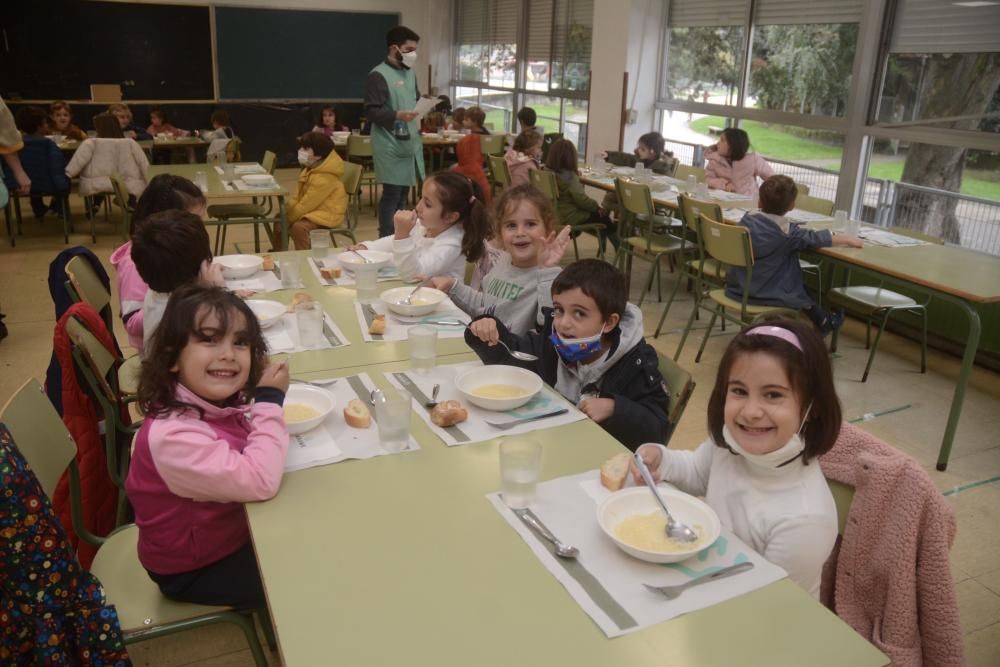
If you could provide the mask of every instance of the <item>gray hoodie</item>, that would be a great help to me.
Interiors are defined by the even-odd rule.
[[[557,379],[555,387],[560,394],[577,405],[581,399],[597,395],[601,386],[601,379],[607,369],[616,363],[643,339],[643,323],[641,310],[634,304],[628,302],[624,315],[619,324],[621,331],[619,342],[616,348],[595,361],[588,364],[579,363],[572,367],[567,366],[560,357],[557,369]],[[598,390],[583,395],[582,388],[595,384]]]
[[[522,335],[536,328],[542,321],[541,308],[552,306],[551,284],[561,271],[561,267],[539,268],[517,268],[512,265],[510,255],[504,251],[482,281],[482,292],[457,281],[448,294],[458,307],[473,317],[485,314],[491,314],[503,323],[513,334]]]

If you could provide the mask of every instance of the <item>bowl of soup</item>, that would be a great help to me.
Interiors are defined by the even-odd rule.
[[[263,262],[262,258],[254,255],[234,254],[236,255],[228,255],[218,256],[213,259],[213,263],[221,265],[223,269],[223,277],[227,279],[243,279],[251,277],[260,270]]]
[[[644,486],[624,489],[610,495],[597,506],[597,520],[604,533],[624,552],[640,560],[653,563],[671,563],[686,560],[712,545],[721,533],[721,524],[715,511],[700,499],[670,487],[658,486],[660,494],[675,520],[685,523],[698,534],[698,539],[690,543],[676,541],[667,537],[665,532],[666,518],[649,489]]]
[[[383,291],[380,298],[389,310],[400,315],[411,317],[417,317],[430,314],[436,310],[442,302],[446,300],[448,296],[444,292],[431,287],[421,287],[415,292],[413,286],[404,286]],[[402,303],[407,297],[413,292],[408,304]]]
[[[344,251],[334,255],[336,259],[343,267],[346,270],[353,273],[359,265],[366,264],[374,266],[377,270],[392,263],[393,256],[390,252],[375,251],[366,249],[362,249],[355,252]]]
[[[261,328],[267,328],[278,322],[287,310],[285,305],[276,301],[261,299],[249,299],[244,302],[253,312],[257,318]]]
[[[320,425],[334,408],[334,399],[331,393],[322,388],[304,384],[291,384],[286,394],[283,406],[284,416],[288,431],[292,435],[304,433]]]
[[[484,409],[494,411],[508,411],[522,406],[530,401],[542,389],[542,379],[536,374],[520,367],[501,365],[490,365],[469,369],[455,378],[456,388],[470,403]]]

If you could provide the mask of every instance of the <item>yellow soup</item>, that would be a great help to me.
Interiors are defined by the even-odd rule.
[[[308,405],[302,404],[284,404],[284,417],[286,422],[300,422],[315,418],[320,416],[320,412],[316,409]]]
[[[615,526],[613,532],[616,538],[633,547],[647,551],[662,553],[669,553],[686,552],[701,545],[704,541],[704,529],[699,524],[690,526],[698,536],[698,540],[691,543],[677,542],[668,538],[665,532],[666,519],[662,512],[655,512],[644,515],[634,515],[625,519]]]
[[[524,396],[527,392],[524,388],[515,385],[505,384],[485,384],[474,388],[470,393],[478,397],[493,399],[507,399],[516,398]]]

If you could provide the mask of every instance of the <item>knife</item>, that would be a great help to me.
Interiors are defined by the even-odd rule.
[[[562,408],[547,413],[530,417],[501,422],[492,422],[487,420],[483,420],[490,426],[501,429],[506,429],[511,428],[519,424],[533,421],[564,414],[568,412],[567,408]]]

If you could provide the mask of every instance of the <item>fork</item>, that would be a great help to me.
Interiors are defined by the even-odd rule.
[[[643,585],[650,591],[660,593],[669,600],[676,599],[688,588],[731,576],[753,569],[754,564],[748,561],[723,568],[713,573],[701,576],[693,579],[683,584],[670,586],[656,586],[645,584]]]

